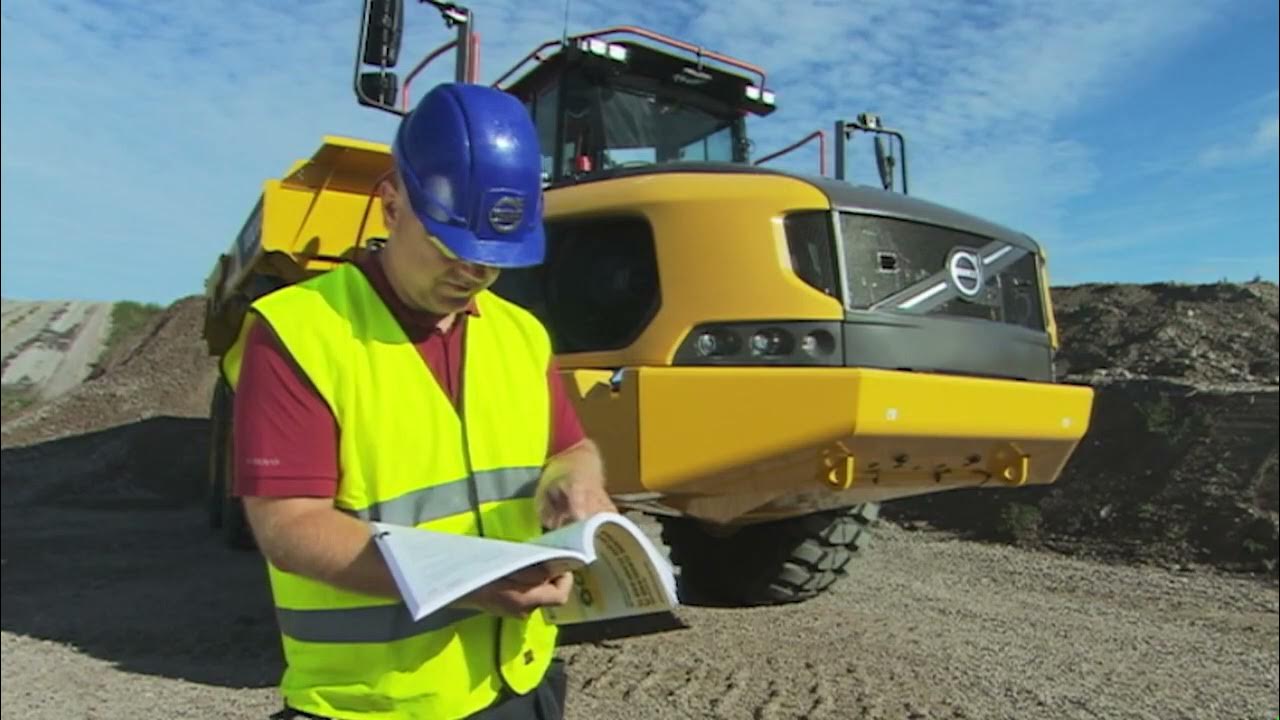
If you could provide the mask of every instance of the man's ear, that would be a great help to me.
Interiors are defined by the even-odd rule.
[[[401,201],[402,195],[398,192],[397,181],[394,172],[386,175],[379,183],[376,192],[381,202],[383,219],[383,223],[389,231],[394,227],[402,210]]]

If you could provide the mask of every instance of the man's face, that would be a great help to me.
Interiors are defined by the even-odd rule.
[[[462,261],[453,256],[442,244],[428,233],[413,212],[398,176],[383,183],[380,189],[385,224],[390,235],[383,251],[384,266],[393,287],[406,304],[416,309],[443,315],[462,311],[476,294],[492,285],[499,275],[499,269]]]

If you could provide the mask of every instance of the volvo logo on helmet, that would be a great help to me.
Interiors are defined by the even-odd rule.
[[[961,295],[972,298],[981,293],[984,283],[982,262],[977,253],[969,250],[957,249],[952,252],[948,260],[948,274],[952,284]]]
[[[518,229],[522,222],[524,213],[524,204],[523,199],[517,196],[508,195],[501,198],[494,203],[489,213],[489,222],[495,230],[501,233],[510,233]]]

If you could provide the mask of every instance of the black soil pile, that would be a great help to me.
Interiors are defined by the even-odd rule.
[[[1207,285],[1083,285],[1053,290],[1062,340],[1057,366],[1065,381],[1091,384],[1097,392],[1090,429],[1057,484],[1046,487],[955,491],[894,501],[885,506],[884,516],[914,527],[921,522],[980,538],[1046,547],[1072,553],[1177,566],[1204,563],[1231,570],[1276,573],[1279,552],[1277,503],[1278,389],[1278,289],[1273,283],[1225,284]]]

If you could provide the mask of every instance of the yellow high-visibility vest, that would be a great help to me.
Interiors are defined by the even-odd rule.
[[[341,476],[335,502],[337,508],[363,519],[520,541],[543,532],[532,498],[550,443],[550,403],[546,374],[552,351],[546,329],[527,311],[486,290],[476,297],[479,313],[465,321],[461,417],[417,350],[359,269],[346,264],[315,278],[272,292],[253,303],[247,326],[257,312],[269,325],[338,420]],[[286,663],[280,689],[288,706],[320,715],[341,718],[460,718],[491,705],[505,686],[524,694],[540,683],[555,651],[557,631],[538,610],[527,620],[502,619],[480,612],[446,608],[414,624],[403,603],[352,592],[278,569],[267,562]],[[222,366],[228,382],[235,388],[246,327]]]

